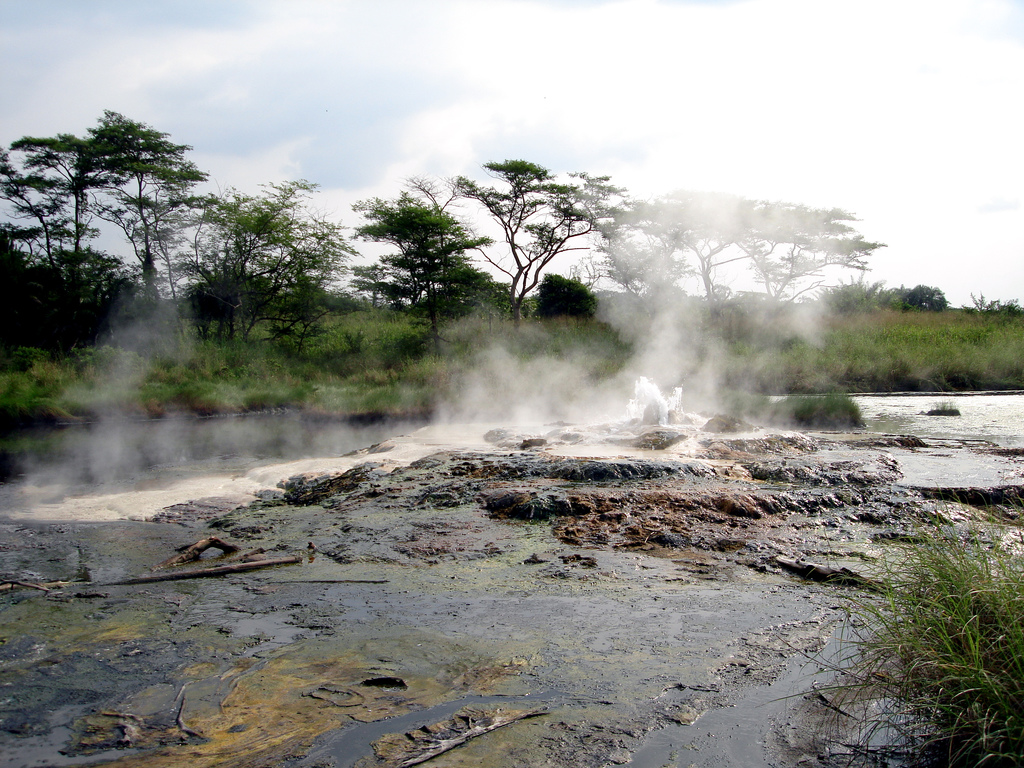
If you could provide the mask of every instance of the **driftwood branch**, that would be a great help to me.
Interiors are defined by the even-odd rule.
[[[0,591],[11,591],[18,587],[34,589],[49,593],[50,588],[42,584],[12,580],[0,582]]]
[[[398,736],[385,737],[374,744],[375,750],[389,753],[382,768],[411,768],[449,751],[474,738],[520,720],[547,714],[545,707],[526,710],[464,710],[447,720]]]
[[[184,683],[180,689],[176,698],[176,703],[178,703],[175,720],[176,727],[187,737],[203,738],[201,734],[187,727],[184,722],[183,715],[185,704],[185,694],[188,683]]]
[[[795,560],[782,557],[776,557],[776,563],[788,570],[810,580],[835,584],[860,587],[875,590],[879,589],[878,583],[871,579],[847,568],[834,568],[805,561]]]
[[[179,549],[179,553],[153,567],[153,571],[199,560],[203,552],[211,548],[219,549],[225,554],[232,554],[239,551],[239,547],[225,542],[216,537],[209,537]]]
[[[204,569],[143,576],[105,584],[105,586],[130,585],[199,578],[210,577],[242,572],[279,565],[299,563],[303,559],[296,556],[289,557],[231,564]]]

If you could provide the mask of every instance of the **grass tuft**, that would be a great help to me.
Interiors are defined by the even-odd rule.
[[[864,423],[860,409],[856,402],[846,394],[838,393],[832,393],[820,396],[792,396],[781,399],[771,405],[771,420],[787,424],[791,424],[804,429],[847,429],[864,427]]]
[[[944,400],[936,404],[925,413],[929,416],[960,416],[961,412],[954,402],[950,400]]]
[[[890,703],[882,726],[922,752],[957,766],[1018,766],[1024,751],[1024,560],[1019,551],[1019,531],[997,543],[976,538],[965,540],[948,529],[935,529],[915,543],[899,547],[899,559],[887,565],[882,599],[859,599],[853,614],[865,628],[855,642],[859,653],[851,671],[853,679],[843,693]]]

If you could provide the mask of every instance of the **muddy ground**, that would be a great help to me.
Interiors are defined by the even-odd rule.
[[[93,523],[11,520],[0,523],[0,578],[52,586],[48,592],[21,586],[0,594],[0,766],[285,766],[328,768],[412,765],[427,749],[515,712],[533,715],[486,732],[424,763],[431,766],[837,766],[878,764],[879,754],[857,743],[857,731],[820,692],[849,596],[867,594],[856,586],[808,581],[779,565],[781,557],[866,573],[890,541],[913,536],[923,520],[965,526],[985,510],[1012,514],[1021,490],[1021,456],[980,443],[931,442],[901,436],[772,434],[712,435],[676,428],[641,428],[609,438],[599,459],[579,430],[561,426],[542,435],[500,429],[488,435],[489,449],[442,450],[403,466],[388,461],[389,443],[368,450],[352,470],[290,479],[279,491],[238,509],[186,498],[152,520]],[[144,574],[184,545],[212,536],[272,558],[298,554],[302,562],[218,577],[129,585],[113,584]],[[238,561],[213,549],[186,569]]]

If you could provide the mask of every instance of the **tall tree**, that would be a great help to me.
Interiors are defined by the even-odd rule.
[[[7,344],[30,345],[63,350],[94,342],[121,298],[131,293],[132,280],[119,260],[92,248],[89,243],[98,233],[93,225],[94,195],[110,181],[90,140],[62,134],[49,138],[25,137],[11,144],[11,152],[0,152],[0,199],[6,200],[12,222],[4,225],[3,281],[6,286],[0,337]]]
[[[596,235],[599,223],[610,217],[614,209],[613,201],[621,191],[609,183],[609,177],[596,177],[583,173],[570,173],[568,182],[559,182],[545,167],[523,160],[486,163],[483,169],[496,181],[495,185],[483,185],[464,177],[455,178],[453,185],[460,197],[477,202],[500,228],[504,239],[505,252],[496,254],[485,252],[485,260],[510,278],[509,296],[513,320],[518,325],[522,316],[522,308],[527,296],[538,284],[543,273],[554,259],[561,254],[587,248],[592,235]]]
[[[324,314],[323,303],[324,292],[339,276],[342,265],[353,252],[342,233],[342,227],[311,208],[310,197],[317,185],[302,181],[265,185],[262,195],[249,195],[233,190],[209,199],[199,219],[191,250],[182,264],[190,279],[189,295],[201,333],[222,338],[250,338],[259,326],[273,337],[291,336],[301,341]]]
[[[139,260],[145,291],[151,298],[157,295],[157,257],[162,255],[167,271],[168,288],[173,298],[176,290],[170,255],[173,242],[183,224],[182,210],[197,203],[192,189],[208,177],[185,157],[191,146],[170,142],[168,134],[107,109],[97,125],[89,131],[94,153],[105,174],[107,198],[96,207],[98,215],[121,228]]]
[[[664,204],[658,201],[631,200],[618,209],[613,217],[601,227],[603,239],[596,267],[598,274],[628,294],[642,300],[654,300],[657,304],[665,294],[678,290],[678,282],[696,273],[683,255],[684,242],[689,232],[687,223],[672,217]]]
[[[760,202],[752,213],[747,231],[737,244],[750,257],[754,273],[768,295],[777,300],[791,300],[825,285],[828,272],[851,270],[863,272],[867,269],[866,258],[885,244],[865,240],[849,223],[858,220],[851,214],[839,208],[813,208],[796,204]]]
[[[107,326],[109,319],[124,297],[131,294],[133,283],[122,263],[114,258],[85,248],[78,252],[57,250],[52,260],[40,252],[33,254],[25,249],[24,232],[8,225],[0,225],[0,343],[9,347],[24,346],[63,351],[95,343]]]
[[[606,241],[603,248],[608,276],[635,294],[663,291],[685,277],[694,276],[698,279],[705,298],[713,303],[728,296],[728,287],[721,281],[720,271],[723,267],[749,259],[748,255],[735,247],[748,231],[754,201],[732,195],[683,191],[678,191],[650,201],[631,201],[605,230]]]
[[[361,239],[393,245],[399,252],[383,256],[375,272],[363,270],[360,279],[372,279],[373,292],[385,295],[394,305],[410,307],[424,315],[428,321],[436,352],[441,348],[440,326],[444,319],[464,314],[471,308],[475,293],[489,282],[489,276],[471,266],[467,252],[489,244],[491,239],[474,235],[431,197],[426,201],[418,200],[408,193],[402,193],[397,199],[390,201],[376,198],[358,203],[353,207],[369,222],[355,230]]]
[[[59,250],[81,253],[87,241],[98,233],[92,225],[92,193],[109,183],[109,175],[100,162],[93,141],[68,134],[61,134],[55,137],[24,137],[12,143],[10,149],[21,157],[20,170],[6,151],[0,159],[0,196],[12,205],[12,213],[16,218],[32,221],[37,245],[45,250],[48,258],[54,258]]]

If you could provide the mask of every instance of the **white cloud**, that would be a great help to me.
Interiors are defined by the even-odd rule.
[[[860,215],[863,235],[890,244],[876,256],[871,280],[938,284],[959,304],[973,291],[1003,298],[1024,297],[1024,276],[1016,266],[1024,249],[1024,145],[1018,137],[1024,118],[1024,11],[1013,0],[751,0],[723,3],[612,0],[608,2],[527,2],[519,0],[383,0],[376,2],[234,2],[216,6],[188,3],[176,18],[165,9],[109,0],[85,4],[52,2],[49,13],[14,12],[0,38],[0,61],[8,72],[0,135],[5,143],[29,133],[81,132],[108,107],[170,132],[175,140],[195,145],[197,161],[222,183],[243,187],[296,174],[323,183],[334,201],[395,194],[405,176],[475,174],[482,162],[522,156],[558,169],[608,173],[639,196],[692,187],[846,208]],[[963,259],[972,258],[970,277],[963,277]],[[0,0],[5,12],[23,4]]]

